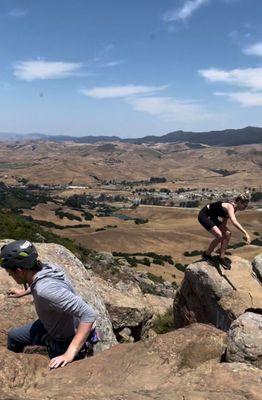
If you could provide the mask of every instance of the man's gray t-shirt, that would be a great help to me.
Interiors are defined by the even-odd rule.
[[[35,274],[33,282],[30,286],[38,316],[51,337],[55,339],[65,339],[73,337],[80,322],[94,322],[97,316],[97,314],[92,307],[87,304],[76,292],[72,284],[63,271],[59,266],[51,264],[43,264],[42,269]]]

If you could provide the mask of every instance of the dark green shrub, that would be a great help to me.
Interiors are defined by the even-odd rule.
[[[94,217],[93,214],[87,211],[86,211],[82,214],[84,215],[84,219],[87,220],[93,220]]]
[[[147,258],[142,259],[144,260],[137,261],[147,266],[150,266],[151,264],[149,259]]]
[[[183,255],[188,257],[199,256],[197,255],[202,255],[202,251],[196,250],[194,250],[190,252],[188,251],[184,252]]]
[[[162,276],[158,276],[149,272],[147,274],[148,278],[154,282],[155,283],[161,283],[161,284],[165,282]]]
[[[187,264],[184,265],[180,263],[177,263],[173,266],[175,266],[175,268],[183,272],[185,272],[187,265]]]
[[[148,223],[148,219],[141,218],[137,218],[134,220],[135,224],[143,224]]]
[[[258,246],[262,246],[262,237],[258,238],[257,238],[251,241],[251,244],[254,245]]]
[[[251,195],[251,201],[256,202],[262,200],[262,192],[253,192]]]
[[[171,307],[170,308],[166,313],[162,315],[160,315],[154,320],[152,328],[157,334],[163,334],[171,331],[174,330],[174,320],[173,311]]]

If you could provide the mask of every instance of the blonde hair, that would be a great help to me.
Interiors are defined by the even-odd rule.
[[[247,205],[249,203],[250,199],[250,192],[248,191],[241,193],[238,195],[237,196],[234,200],[236,202],[242,202],[240,203],[245,204]]]

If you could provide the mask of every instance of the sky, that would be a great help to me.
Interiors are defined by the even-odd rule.
[[[123,138],[150,135],[162,135],[175,130],[204,131],[262,125],[262,0],[55,0],[0,0],[0,132],[60,134],[79,136],[88,135],[116,135]]]

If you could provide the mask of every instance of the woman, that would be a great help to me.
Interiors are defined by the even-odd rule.
[[[225,258],[225,252],[231,236],[231,232],[227,227],[228,218],[237,229],[244,233],[247,244],[250,244],[250,236],[237,220],[235,215],[236,211],[240,211],[245,210],[249,202],[249,197],[248,193],[238,195],[232,202],[226,202],[220,201],[208,204],[199,212],[198,219],[201,225],[208,231],[212,233],[215,237],[209,246],[207,250],[203,252],[203,258],[210,262],[215,263],[216,260],[212,257],[212,253],[219,243],[221,243],[219,261],[222,266],[230,270],[231,265],[230,260]]]

